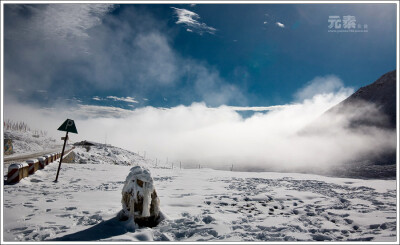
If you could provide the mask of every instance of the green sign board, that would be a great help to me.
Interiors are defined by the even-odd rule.
[[[57,129],[60,131],[64,131],[78,134],[74,121],[75,120],[68,119]]]

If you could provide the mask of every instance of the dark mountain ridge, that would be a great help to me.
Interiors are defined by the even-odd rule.
[[[357,120],[351,122],[349,126],[356,127],[362,125],[364,125],[396,129],[396,69],[383,75],[373,83],[360,88],[353,94],[343,101],[326,112],[327,113],[335,113],[346,112],[349,110],[362,110],[363,112],[367,112],[364,107],[369,104],[372,104],[376,106],[377,111],[370,110],[367,114]],[[377,112],[383,117],[378,120],[374,117],[378,116]]]
[[[315,121],[309,125],[300,132],[301,135],[326,134],[330,134],[335,138],[335,132],[338,128],[346,130],[349,132],[356,132],[359,134],[368,134],[372,132],[381,131],[389,132],[392,136],[396,131],[396,69],[383,75],[374,82],[357,90],[357,91],[346,99],[324,113]],[[328,171],[329,175],[343,177],[372,178],[396,178],[396,150],[388,150],[383,152],[371,152],[351,160],[341,165],[335,166]]]

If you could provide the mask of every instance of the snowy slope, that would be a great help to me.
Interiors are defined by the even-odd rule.
[[[14,153],[9,156],[13,156],[34,153],[39,152],[47,150],[59,149],[61,145],[60,142],[56,142],[56,140],[50,137],[39,135],[36,138],[31,131],[24,132],[11,130],[4,130],[4,139],[12,139],[13,143],[13,149]]]
[[[74,151],[76,155],[76,159],[75,162],[81,164],[104,164],[127,165],[136,165],[140,164],[147,165],[153,165],[153,162],[150,160],[146,160],[142,157],[135,153],[117,147],[111,146],[102,145],[98,144],[100,145],[91,146],[88,152],[86,148],[79,146],[75,146]]]
[[[165,218],[156,228],[132,228],[125,222],[120,221],[115,217],[121,209],[121,193],[124,182],[131,166],[108,164],[63,164],[58,183],[53,183],[58,163],[53,163],[47,167],[24,179],[18,185],[4,185],[4,240],[9,241],[40,241],[44,240],[83,241],[275,241],[358,241],[396,241],[396,180],[369,180],[334,178],[303,174],[232,172],[207,169],[178,169],[150,168],[161,203],[161,210]]]

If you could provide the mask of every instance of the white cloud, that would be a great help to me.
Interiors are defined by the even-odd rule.
[[[203,33],[216,34],[214,33],[218,30],[216,28],[208,26],[207,24],[199,22],[200,17],[197,13],[190,11],[186,9],[181,9],[173,7],[170,7],[175,10],[174,11],[178,18],[178,19],[175,24],[183,24],[187,26],[193,31],[200,34],[201,36]]]
[[[275,105],[277,106],[272,106],[260,107],[262,106],[256,107],[246,107],[232,106],[228,106],[228,108],[233,110],[236,111],[258,111],[256,112],[269,111],[276,110],[285,108],[289,106],[294,106],[292,105]]]
[[[74,117],[79,118],[87,119],[88,118],[92,119],[95,118],[121,118],[126,117],[132,114],[132,112],[133,111],[124,109],[117,107],[108,106],[86,105],[79,105],[75,108],[74,109],[74,114],[73,112]]]
[[[82,4],[82,9],[73,14],[78,3],[71,7],[67,4],[57,4],[57,8],[52,5],[44,5],[40,8],[35,6],[32,11],[30,19],[26,18],[25,11],[6,10],[7,15],[15,15],[5,28],[5,33],[8,39],[6,51],[17,55],[8,55],[4,73],[5,79],[5,90],[12,91],[23,88],[27,94],[40,88],[45,90],[55,86],[65,86],[56,91],[64,91],[57,96],[72,96],[77,92],[86,93],[82,90],[97,91],[102,95],[111,89],[119,94],[130,93],[135,93],[145,97],[149,97],[162,90],[165,97],[178,96],[182,99],[182,103],[190,103],[194,101],[205,101],[208,105],[233,104],[245,104],[242,89],[236,86],[230,85],[220,77],[218,72],[206,63],[189,58],[183,57],[173,49],[170,38],[160,27],[160,21],[144,11],[138,11],[135,7],[125,8],[116,16],[107,14],[108,5]],[[82,16],[71,24],[66,23],[63,27],[61,19],[58,24],[42,24],[44,18],[47,22],[56,17],[54,8],[61,10],[64,21],[78,13]],[[205,32],[214,30],[202,24],[197,19],[193,19],[193,26],[200,30],[187,26],[189,30]],[[193,80],[193,83],[182,86],[182,80]],[[86,24],[81,27],[77,24],[85,20],[92,24]],[[64,68],[66,63],[75,65],[70,66],[67,73]],[[20,69],[21,58],[26,65],[24,69]],[[19,34],[18,38],[10,33],[14,31]],[[70,76],[81,78],[72,80],[68,81]],[[58,37],[57,32],[65,33]],[[29,9],[31,5],[23,5]],[[113,23],[112,26],[103,23]],[[92,100],[104,99],[99,97]]]
[[[277,22],[276,21],[276,25],[281,28],[285,28],[285,25],[283,23]]]
[[[73,35],[79,37],[87,37],[88,35],[87,30],[91,28],[96,25],[100,24],[102,16],[109,12],[113,9],[115,5],[111,4],[52,4],[47,7],[42,20],[44,30],[46,30],[48,35],[54,36],[58,36],[60,38],[68,38],[68,36]]]
[[[275,16],[271,14],[266,14],[264,15],[265,21],[262,23],[265,25],[269,23],[276,23],[274,24],[280,28],[285,28],[285,24],[282,23],[280,19]]]
[[[303,88],[296,92],[295,97],[297,100],[302,101],[306,99],[309,99],[313,97],[318,94],[330,94],[340,92],[344,93],[348,95],[352,94],[355,91],[351,88],[344,87],[343,81],[335,75],[328,75],[322,77],[320,76],[316,77],[312,80],[307,83]]]
[[[99,101],[103,101],[107,99],[115,101],[120,101],[130,103],[139,103],[135,98],[131,97],[127,96],[129,97],[123,97],[111,96],[107,96],[104,98],[102,98],[98,96],[94,96],[92,99],[92,100]]]
[[[121,101],[131,103],[140,103],[137,101],[132,97],[122,97],[112,96],[108,96],[105,98],[111,99],[115,101]]]
[[[221,77],[218,70],[193,62],[188,61],[185,65],[185,70],[189,71],[192,75],[192,80],[194,87],[192,94],[187,95],[190,96],[196,95],[200,97],[202,101],[206,102],[207,105],[212,106],[217,106],[231,103],[235,103],[246,104],[247,100],[240,89],[236,86],[228,83],[223,79]]]
[[[4,7],[5,16],[8,20],[4,28],[4,38],[9,41],[5,48],[5,56],[8,62],[4,67],[4,72],[5,80],[11,81],[5,84],[6,88],[24,87],[26,91],[31,92],[37,89],[48,90],[56,79],[53,77],[56,70],[63,70],[63,61],[72,62],[79,57],[80,60],[85,57],[84,53],[89,49],[86,43],[90,39],[89,30],[101,24],[101,20],[108,12],[112,10],[113,6],[108,4],[36,4],[32,5],[14,4],[10,4]],[[12,67],[19,64],[21,58],[24,60],[24,68]],[[15,54],[11,57],[6,55],[9,51]],[[71,66],[69,72],[73,72],[73,66]]]
[[[65,39],[84,38],[89,37],[88,30],[93,27],[100,24],[103,16],[115,8],[116,5],[112,4],[78,4],[70,3],[68,4],[57,4],[35,5],[10,5],[9,8],[16,12],[21,11],[25,11],[30,13],[29,25],[24,28],[15,28],[14,30],[10,30],[11,34],[9,35],[15,38],[20,38],[22,37],[29,38],[36,35],[43,35],[45,39],[54,39],[61,40]],[[14,23],[18,25],[22,23]]]
[[[171,47],[166,36],[157,32],[150,32],[137,35],[134,42],[134,50],[133,54],[135,58],[134,64],[136,68],[138,79],[143,83],[154,83],[163,85],[176,83],[181,75],[180,69],[179,68],[181,60],[180,58]]]

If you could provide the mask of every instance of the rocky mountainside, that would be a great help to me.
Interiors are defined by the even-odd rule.
[[[362,111],[363,115],[355,120],[351,121],[349,126],[358,127],[361,125],[365,125],[390,128],[395,129],[396,127],[396,70],[394,70],[385,74],[371,84],[366,86],[362,87],[349,97],[337,105],[326,112],[326,114],[333,113],[347,113],[349,110]],[[371,104],[377,107],[375,108],[370,108]]]
[[[356,92],[340,103],[327,111],[323,114],[315,121],[302,130],[301,134],[305,135],[322,134],[329,134],[333,137],[335,137],[337,130],[359,134],[368,134],[379,131],[384,132],[389,132],[391,135],[396,134],[396,70],[384,74],[374,82],[357,90]],[[329,170],[329,175],[344,177],[383,178],[396,178],[396,150],[389,150],[382,153],[371,152],[370,154],[364,155]]]

